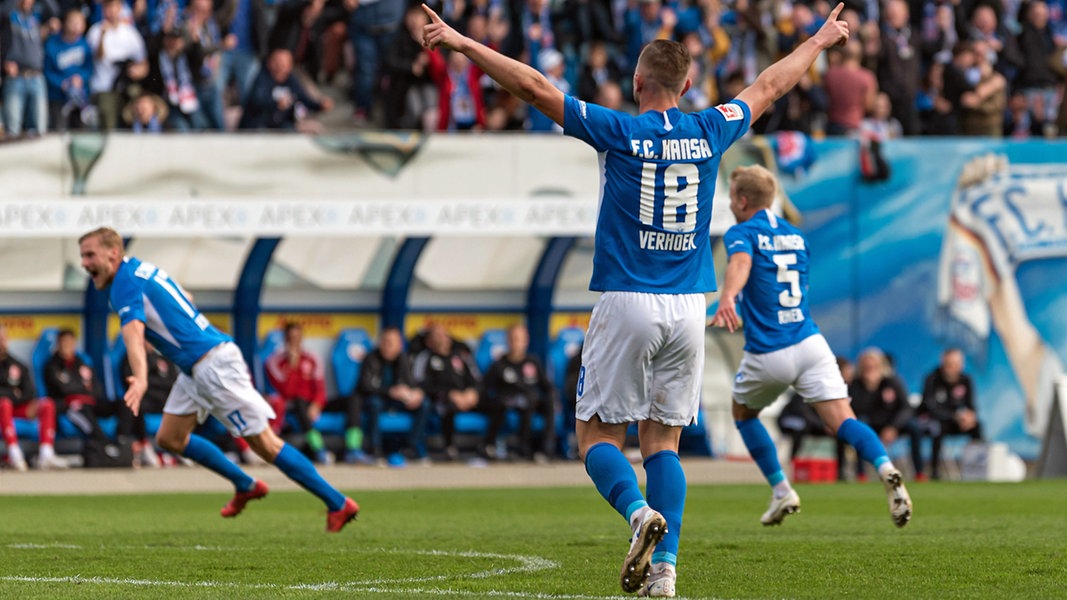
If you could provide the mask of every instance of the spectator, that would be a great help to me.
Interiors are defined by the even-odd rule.
[[[570,94],[570,84],[564,77],[564,55],[556,49],[547,48],[540,51],[537,62],[541,71],[550,83],[565,94]],[[529,131],[562,133],[563,128],[532,106],[529,109]]]
[[[891,101],[887,93],[879,92],[875,97],[872,108],[868,117],[864,118],[861,124],[862,137],[880,142],[901,137],[903,133],[901,124],[892,115]]]
[[[168,116],[164,117],[164,125],[167,130],[185,132],[204,129],[207,125],[200,106],[194,74],[199,72],[203,58],[198,44],[187,44],[184,29],[177,27],[170,27],[152,39],[149,51],[149,75],[145,82],[145,90],[158,96],[166,102]]]
[[[269,30],[260,7],[260,0],[234,0],[232,5],[233,13],[228,22],[228,30],[222,41],[220,58],[216,76],[217,94],[223,98],[230,83],[234,83],[238,103],[243,107],[247,100],[250,89],[260,68],[259,54],[263,48],[261,38],[266,36]],[[226,23],[225,19],[220,19],[220,23]]]
[[[673,29],[676,22],[676,15],[671,9],[662,7],[661,0],[629,0],[624,16],[624,38],[627,42],[626,51],[627,69],[632,72],[642,48],[649,42],[656,39],[670,39],[673,34]]]
[[[583,376],[581,369],[582,364],[581,357],[583,347],[579,347],[575,354],[569,358],[566,364],[564,376],[562,404],[564,431],[559,434],[567,437],[568,458],[575,459],[578,455],[577,441],[575,435],[576,420],[575,416],[576,402],[578,391],[579,381]]]
[[[416,356],[413,366],[414,377],[424,391],[428,400],[441,418],[446,460],[458,460],[459,452],[454,439],[455,417],[457,413],[474,411],[479,408],[478,381],[470,354],[461,352],[443,326],[435,324],[429,327],[426,336],[426,348]],[[492,440],[487,434],[482,447],[483,454]],[[490,422],[495,417],[490,413]]]
[[[905,429],[912,414],[904,384],[894,375],[887,357],[882,351],[876,348],[870,348],[861,353],[858,362],[857,375],[849,385],[849,392],[852,406],[859,420],[867,424],[878,434],[881,441],[887,448],[894,443]],[[844,462],[843,449],[838,445],[839,479]],[[862,470],[862,463],[857,463],[857,475],[860,480],[866,480]]]
[[[823,78],[822,84],[828,97],[828,104],[826,134],[831,135],[849,135],[858,132],[864,117],[874,106],[878,90],[878,83],[873,73],[861,65],[862,49],[858,41],[851,40],[839,51],[842,55],[840,62],[828,68]]]
[[[943,121],[941,125],[946,135],[959,135],[962,130],[963,111],[966,106],[974,103],[974,87],[978,79],[977,63],[972,42],[960,42],[953,50],[953,61],[944,67],[943,75],[942,96],[945,101],[946,110],[943,114]]]
[[[44,75],[48,85],[49,117],[54,129],[62,132],[71,129],[80,129],[94,119],[93,111],[84,112],[89,105],[88,85],[92,75],[93,62],[92,51],[84,36],[86,25],[85,17],[80,10],[72,9],[65,14],[61,35],[51,35],[44,43]]]
[[[383,412],[401,412],[409,414],[413,420],[408,436],[405,453],[424,464],[428,464],[425,435],[430,408],[423,391],[415,384],[410,357],[403,352],[403,341],[399,328],[387,327],[380,333],[378,346],[363,360],[353,402],[356,407],[363,406],[367,413],[366,432],[370,440],[373,454],[376,459],[384,459],[384,450],[379,418]],[[349,444],[350,451],[346,455],[346,462],[363,462],[362,440],[352,438]]]
[[[133,446],[135,465],[154,468],[160,467],[162,462],[148,434],[145,419],[146,414],[162,414],[167,399],[178,376],[178,366],[158,352],[156,348],[146,341],[145,343],[147,364],[148,385],[140,406],[138,414],[134,416],[132,424]],[[133,375],[127,355],[124,355],[120,371],[123,382]],[[173,456],[169,455],[169,464],[174,465]]]
[[[778,426],[783,435],[789,436],[791,440],[790,455],[791,460],[796,459],[803,445],[804,437],[825,437],[837,440],[835,436],[828,431],[821,419],[812,406],[806,402],[799,394],[793,393],[788,403],[779,414],[777,421]],[[837,357],[837,364],[846,385],[852,382],[853,376],[853,364],[843,357]]]
[[[293,67],[292,54],[286,49],[275,49],[268,57],[265,68],[257,76],[248,94],[239,127],[243,129],[263,129],[294,130],[307,111],[317,112],[330,109],[334,105],[327,96],[320,101],[310,95],[292,72]]]
[[[42,135],[47,132],[48,112],[48,97],[46,83],[43,73],[44,63],[44,45],[42,37],[48,33],[34,11],[35,0],[16,0],[13,10],[0,21],[0,54],[3,58],[3,117],[7,135],[17,137],[22,136],[24,122],[27,135]]]
[[[968,30],[968,40],[987,43],[983,48],[988,53],[988,62],[992,65],[1009,80],[1013,80],[1024,61],[1015,38],[1001,22],[993,6],[984,3],[977,5],[972,13]]]
[[[388,76],[389,85],[385,92],[385,127],[391,129],[417,129],[432,130],[437,126],[436,122],[428,122],[436,106],[435,89],[428,73],[430,55],[424,51],[422,44],[422,27],[429,20],[419,5],[411,5],[404,16],[404,31],[396,36],[384,55],[383,65]]]
[[[264,368],[267,378],[277,395],[270,402],[277,418],[271,424],[279,435],[286,425],[286,414],[294,414],[309,450],[319,464],[332,464],[333,458],[327,450],[322,436],[315,426],[327,403],[324,370],[319,360],[303,348],[303,329],[299,323],[289,322],[284,325],[284,346],[267,358]]]
[[[485,114],[484,101],[479,81],[482,72],[467,57],[460,53],[440,50],[427,50],[429,75],[437,87],[438,95],[438,131],[461,131],[485,128]]]
[[[624,111],[624,103],[622,89],[617,83],[608,81],[604,83],[599,89],[597,94],[594,98],[593,102],[608,109]]]
[[[123,5],[122,0],[102,0],[102,20],[91,26],[86,36],[94,57],[93,72],[89,87],[93,101],[97,104],[102,129],[113,130],[118,123],[120,108],[128,97],[139,97],[139,92],[128,88],[144,79],[148,72],[147,54],[143,38],[133,26],[122,18]]]
[[[214,13],[211,0],[191,0],[186,9],[184,19],[187,45],[200,57],[199,66],[193,73],[193,77],[198,101],[204,124],[209,129],[220,131],[226,130],[223,97],[217,83],[223,41],[220,27]]]
[[[529,334],[524,325],[513,325],[507,331],[507,352],[491,364],[483,379],[485,404],[501,405],[505,410],[495,409],[491,411],[497,420],[491,423],[489,437],[486,441],[486,451],[494,458],[502,458],[494,449],[507,410],[516,410],[520,416],[520,426],[518,434],[519,451],[521,456],[539,463],[546,463],[554,452],[555,442],[555,416],[557,408],[557,391],[548,379],[541,361],[528,353]],[[534,414],[541,415],[545,427],[538,445],[533,442],[532,421]]]
[[[44,367],[43,377],[48,395],[63,406],[64,414],[88,441],[96,441],[101,447],[112,443],[100,425],[97,419],[118,416],[116,436],[120,442],[130,437],[132,429],[132,413],[124,402],[105,399],[92,367],[87,364],[77,352],[77,340],[72,329],[63,329],[58,332],[55,351]]]
[[[913,34],[909,24],[909,10],[907,0],[888,0],[884,13],[885,22],[881,34],[881,42],[878,57],[878,88],[889,94],[893,109],[893,116],[901,123],[905,135],[916,135],[919,131],[918,117],[915,105],[920,79],[920,66],[917,39]]]
[[[958,133],[958,115],[954,104],[944,97],[943,93],[944,83],[944,75],[948,66],[936,62],[928,70],[923,79],[923,84],[917,96],[917,107],[921,124],[921,131],[923,135],[952,135]]]
[[[1058,77],[1052,69],[1051,64],[1056,47],[1049,21],[1049,12],[1047,4],[1040,0],[1032,0],[1023,6],[1024,13],[1021,31],[1017,39],[1023,62],[1015,83],[1025,97],[1032,119],[1039,130],[1052,132],[1056,118]]]
[[[354,7],[349,16],[348,27],[349,38],[356,56],[353,75],[352,98],[354,105],[353,118],[357,126],[365,125],[372,115],[373,101],[380,94],[380,63],[402,26],[406,4],[405,0],[346,0],[346,5]]]
[[[984,41],[975,41],[972,46],[975,60],[974,72],[977,76],[977,81],[971,92],[963,96],[962,121],[961,131],[964,135],[998,137],[1003,134],[1004,111],[1007,105],[1007,83],[1003,75],[996,71],[989,59],[990,54]]]
[[[123,121],[128,124],[134,133],[142,133],[157,134],[162,133],[164,124],[168,117],[169,110],[165,102],[158,96],[147,92],[141,94],[126,105],[122,112]]]
[[[38,469],[66,468],[66,463],[56,457],[54,446],[56,423],[55,403],[48,397],[37,398],[32,372],[20,361],[8,353],[8,331],[6,325],[0,324],[0,431],[7,449],[7,464],[18,471],[26,471],[28,467],[25,456],[19,444],[14,422],[14,417],[38,420]]]
[[[937,481],[940,477],[940,457],[943,438],[947,435],[966,434],[975,442],[981,441],[982,437],[980,425],[977,418],[973,381],[964,371],[964,355],[959,349],[949,348],[942,353],[940,365],[925,377],[922,401],[910,426],[913,462],[915,466],[916,479],[921,481],[926,479],[921,450],[921,441],[924,436],[932,437],[932,445],[930,465],[930,477]]]
[[[594,42],[590,44],[587,58],[582,67],[578,85],[578,97],[590,101],[594,101],[601,87],[609,82],[617,85],[621,77],[620,71],[616,63],[610,58],[606,44],[602,42]]]

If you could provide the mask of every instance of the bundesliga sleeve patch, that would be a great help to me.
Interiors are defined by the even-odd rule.
[[[737,104],[721,104],[713,107],[722,114],[727,121],[743,120],[744,116],[743,111]]]

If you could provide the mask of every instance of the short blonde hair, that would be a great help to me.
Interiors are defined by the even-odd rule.
[[[654,82],[666,90],[680,94],[687,78],[691,61],[689,53],[681,43],[670,40],[653,40],[644,47],[639,56],[637,70],[642,76]]]
[[[80,244],[86,240],[94,237],[98,237],[101,243],[105,248],[112,249],[118,249],[124,252],[124,242],[122,238],[113,228],[107,227],[100,227],[81,236],[78,241]]]
[[[745,197],[754,207],[763,208],[770,207],[773,203],[777,190],[777,184],[774,175],[767,169],[761,165],[737,166],[729,177],[735,194]]]

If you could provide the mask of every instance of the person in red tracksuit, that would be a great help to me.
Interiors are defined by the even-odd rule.
[[[483,72],[461,53],[441,50],[427,50],[429,57],[428,71],[438,90],[439,106],[437,130],[445,131],[479,130],[485,128],[485,111],[484,100],[479,81]]]
[[[271,385],[276,391],[276,395],[269,400],[276,414],[276,420],[271,424],[278,433],[284,428],[286,412],[291,411],[296,418],[309,448],[313,453],[317,462],[324,464],[332,463],[332,457],[326,450],[322,435],[313,427],[327,404],[324,371],[318,359],[302,349],[303,331],[301,325],[290,321],[284,327],[285,345],[266,359],[264,370]]]
[[[37,398],[33,377],[30,370],[21,362],[8,353],[8,328],[0,323],[0,428],[7,450],[7,463],[13,468],[19,471],[27,471],[27,464],[24,453],[19,445],[14,422],[15,417],[30,419],[37,418],[39,430],[39,443],[38,466],[43,469],[54,468],[63,468],[67,465],[56,457],[53,445],[56,425],[55,406],[50,398]]]

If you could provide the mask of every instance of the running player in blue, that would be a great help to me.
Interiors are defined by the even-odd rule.
[[[564,95],[532,67],[508,58],[456,32],[424,5],[431,22],[424,27],[423,42],[429,48],[444,47],[465,55],[502,87],[564,127],[564,133],[590,144],[600,155],[602,189],[596,234],[591,289],[602,293],[593,311],[583,351],[576,406],[579,453],[599,493],[631,524],[632,540],[619,576],[623,591],[668,598],[675,595],[677,555],[687,485],[677,452],[682,427],[696,421],[704,357],[705,293],[716,289],[708,231],[717,170],[722,153],[775,101],[795,85],[823,50],[848,39],[848,25],[836,19],[844,5],[838,5],[817,33],[763,73],[734,100],[699,113],[687,114],[678,109],[679,98],[689,89],[689,55],[680,43],[657,39],[642,50],[632,81],[640,115],[634,117]],[[635,473],[622,450],[630,422],[637,422],[647,481],[647,495],[642,493]]]
[[[182,369],[165,404],[157,441],[164,449],[193,460],[233,482],[236,495],[220,510],[223,517],[236,517],[249,501],[265,497],[269,490],[264,482],[254,479],[227,458],[217,446],[191,432],[211,414],[235,436],[243,437],[255,453],[327,504],[327,532],[337,532],[358,515],[359,506],[325,481],[302,453],[279,438],[267,424],[275,416],[272,409],[253,387],[246,363],[230,337],[220,332],[200,313],[182,288],[157,266],[124,255],[124,240],[111,228],[100,228],[87,233],[79,239],[81,263],[98,290],[107,290],[111,307],[119,316],[132,374],[128,379],[124,401],[136,416],[148,383],[144,338]]]
[[[877,434],[870,427],[856,419],[848,397],[848,392],[832,351],[810,315],[807,295],[809,270],[807,241],[799,230],[770,211],[776,192],[776,179],[767,169],[757,165],[735,169],[730,175],[730,208],[738,223],[728,230],[723,240],[729,257],[720,303],[711,323],[734,331],[743,321],[745,339],[744,354],[734,382],[732,412],[746,447],[773,489],[769,508],[760,519],[764,525],[779,525],[787,515],[800,510],[800,500],[781,468],[774,442],[758,418],[760,411],[774,402],[790,385],[813,407],[824,423],[838,438],[854,447],[861,458],[873,464],[885,485],[892,521],[901,528],[911,519],[912,505],[899,470],[895,468]]]

